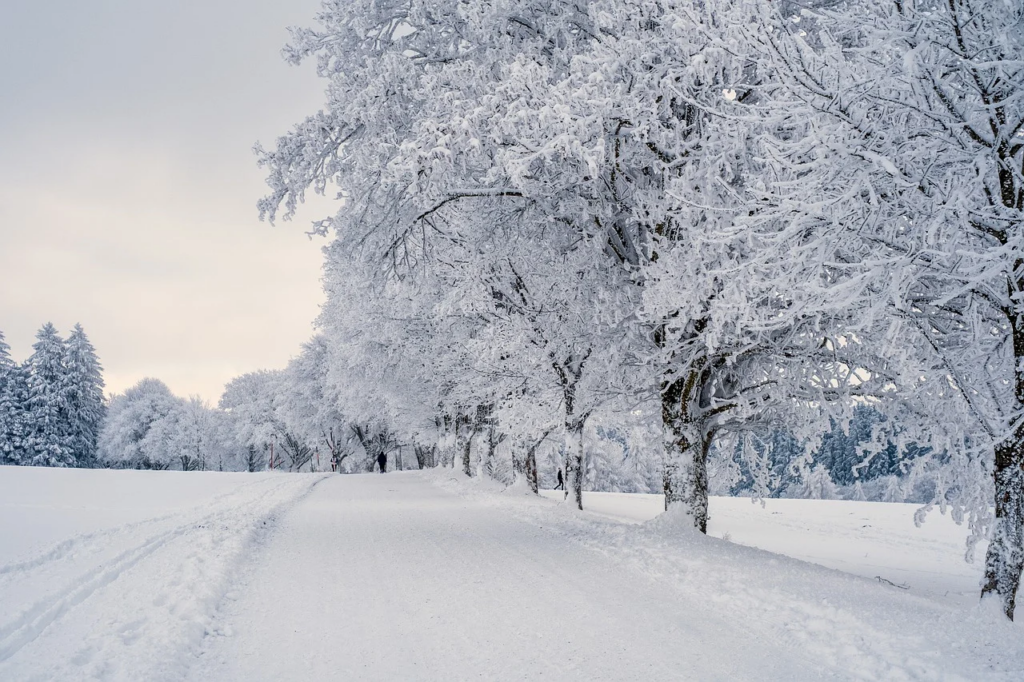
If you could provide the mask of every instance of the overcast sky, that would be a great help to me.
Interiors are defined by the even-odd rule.
[[[322,240],[310,241],[303,233],[316,212],[310,208],[291,223],[259,223],[254,205],[266,188],[250,148],[258,140],[269,147],[277,136],[322,105],[322,87],[310,64],[291,68],[279,58],[290,25],[311,25],[319,0],[5,0],[0,21],[0,326],[19,361],[28,356],[38,327],[50,320],[64,333],[80,321],[100,354],[109,391],[121,391],[145,376],[161,378],[179,395],[198,394],[215,403],[226,380],[246,371],[284,366],[309,334],[323,296],[319,285]]]

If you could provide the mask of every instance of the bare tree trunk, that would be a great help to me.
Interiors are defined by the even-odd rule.
[[[985,578],[981,598],[991,595],[1000,598],[1005,615],[1013,621],[1016,597],[1024,567],[1024,422],[1018,422],[1012,434],[996,446],[994,468],[995,506],[995,526],[987,552]],[[1005,310],[1011,330],[1014,359],[1014,377],[1015,417],[1019,419],[1024,409],[1024,317],[1017,305]],[[1012,166],[1012,158],[1006,158],[1000,174],[1003,205],[1019,212],[1024,210],[1024,189],[1018,188],[1009,170]],[[1024,290],[1024,279],[1015,274],[1024,270],[1024,258],[1014,260],[1012,274],[1007,279],[1007,295],[1009,302],[1017,301]]]
[[[246,451],[246,458],[245,460],[247,471],[251,473],[256,471],[261,459],[255,446],[249,445]]]
[[[438,447],[435,445],[429,448],[423,445],[418,445],[419,444],[413,446],[418,468],[421,469],[432,468],[435,464],[435,454]]]
[[[528,448],[524,464],[524,471],[527,483],[531,491],[535,494],[539,494],[539,484],[536,457],[536,452],[537,446],[536,444]]]

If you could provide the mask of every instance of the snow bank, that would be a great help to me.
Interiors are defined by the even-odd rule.
[[[577,512],[568,505],[523,494],[498,492],[492,483],[470,481],[450,470],[426,473],[437,486],[497,508],[629,567],[643,580],[654,580],[697,613],[712,611],[752,636],[769,639],[822,665],[822,677],[837,676],[843,679],[1024,680],[1024,628],[981,606],[974,600],[955,600],[915,586],[905,590],[876,580],[818,566],[781,555],[699,534],[688,525],[688,519],[662,515],[637,527],[599,514]],[[866,518],[878,527],[874,534],[862,533],[855,540],[861,547],[875,538],[874,555],[890,565],[873,566],[861,561],[858,570],[863,574],[892,569],[903,526],[892,521],[903,513],[899,506],[856,503],[812,502],[747,509],[750,501],[717,499],[712,502],[711,512],[717,519],[717,532],[728,532],[749,541],[835,562],[848,561],[855,550],[843,550],[843,537]],[[618,511],[617,515],[639,517],[652,500],[637,498],[635,505],[620,495],[606,501],[605,511]],[[907,565],[906,573],[922,579],[928,569]],[[953,559],[949,556],[939,565],[949,567]]]
[[[234,573],[250,547],[282,509],[309,491],[324,475],[238,474],[37,469],[0,467],[0,491],[3,495],[4,520],[0,527],[4,563],[0,564],[0,680],[170,680],[182,677],[192,653],[206,635],[218,605],[231,588]],[[46,540],[50,548],[27,555],[24,551]]]

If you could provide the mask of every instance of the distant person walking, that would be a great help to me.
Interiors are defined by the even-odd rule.
[[[554,490],[565,490],[564,486],[564,482],[562,470],[558,468],[557,475],[557,484]]]
[[[379,473],[386,473],[387,457],[385,453],[381,452],[377,457],[377,461],[379,468]]]

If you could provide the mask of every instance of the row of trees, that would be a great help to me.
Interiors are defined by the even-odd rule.
[[[334,237],[326,252],[321,335],[288,370],[308,374],[304,389],[329,411],[344,405],[343,423],[369,425],[367,443],[397,438],[438,462],[474,473],[491,471],[502,448],[525,479],[535,484],[538,444],[558,433],[571,500],[582,506],[587,425],[656,433],[665,502],[706,531],[709,470],[715,451],[736,453],[759,495],[777,485],[769,455],[773,434],[786,433],[804,453],[791,467],[813,474],[825,435],[848,425],[864,405],[881,415],[859,448],[864,465],[893,446],[903,471],[938,470],[933,497],[988,540],[984,593],[995,595],[1010,618],[1024,562],[1024,66],[1024,7],[1001,0],[705,0],[355,0],[323,4],[318,28],[295,30],[287,59],[314,58],[328,85],[326,106],[259,154],[272,191],[259,205],[264,218],[290,217],[306,192],[336,187],[342,208],[312,229]],[[335,418],[324,412],[308,428],[320,434]]]
[[[81,326],[76,324],[65,342],[53,325],[48,323],[37,332],[32,355],[20,365],[11,358],[9,347],[0,331],[0,463],[45,466],[94,466],[97,455],[97,440],[105,412],[102,372],[95,350]]]
[[[99,463],[103,466],[123,468],[237,471],[259,471],[270,469],[293,471],[328,469],[332,462],[330,455],[321,458],[317,442],[288,429],[282,414],[282,404],[279,398],[281,372],[257,372],[234,379],[226,388],[219,408],[212,408],[198,396],[183,398],[174,395],[162,381],[150,378],[144,379],[124,392],[111,397],[107,417],[99,436]],[[340,460],[334,459],[334,469]]]
[[[352,457],[360,446],[359,435],[364,435],[364,427],[343,422],[331,406],[299,372],[304,355],[285,371],[260,371],[236,377],[226,387],[217,408],[211,407],[197,395],[185,399],[174,395],[163,382],[149,377],[110,399],[106,419],[99,434],[98,463],[102,466],[123,468],[240,471],[282,470],[286,471],[359,470],[369,469],[380,451],[389,452],[398,445],[377,433],[366,436],[366,459],[358,466]]]
[[[147,377],[121,394],[111,396],[107,417],[99,436],[99,463],[103,466],[122,468],[201,470],[245,470],[245,464],[233,442],[230,425],[220,412],[212,409],[196,395],[187,399],[175,396],[163,382]]]

